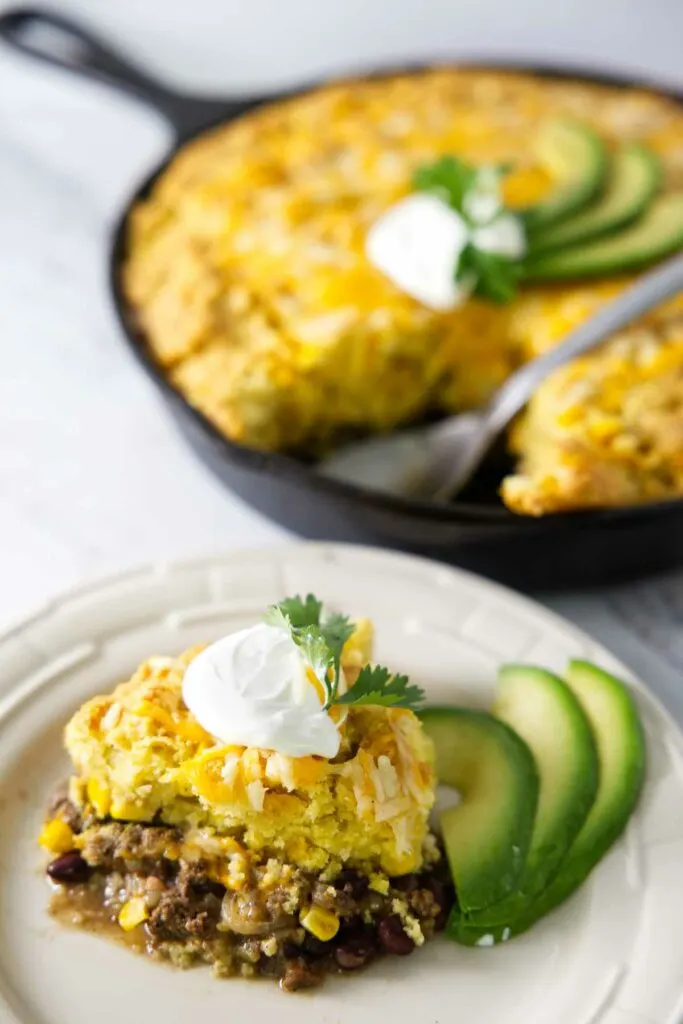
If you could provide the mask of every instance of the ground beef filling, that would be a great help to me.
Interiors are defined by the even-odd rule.
[[[439,868],[390,880],[388,893],[375,892],[364,875],[347,869],[329,883],[297,869],[285,884],[262,888],[257,875],[246,888],[232,892],[208,876],[208,864],[168,858],[167,854],[182,838],[181,830],[153,825],[89,822],[81,837],[81,849],[63,853],[48,865],[47,872],[55,887],[53,910],[56,916],[75,925],[113,934],[152,956],[185,968],[200,962],[209,963],[219,975],[268,976],[278,979],[286,991],[319,985],[326,973],[354,971],[381,955],[408,955],[421,937],[428,938],[444,926],[453,898],[450,883]],[[338,918],[338,931],[325,942],[301,924],[311,910]],[[145,918],[127,933],[119,925],[119,915],[131,899]],[[68,814],[71,827],[83,827],[73,809],[59,807]]]

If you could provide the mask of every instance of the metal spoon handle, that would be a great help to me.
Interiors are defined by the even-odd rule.
[[[541,382],[556,369],[592,348],[615,332],[668,298],[683,290],[683,255],[678,255],[644,276],[588,321],[569,334],[560,345],[528,363],[515,372],[499,390],[487,408],[487,421],[497,433],[523,408]]]

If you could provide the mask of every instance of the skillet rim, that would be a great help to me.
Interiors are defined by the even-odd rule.
[[[174,386],[151,354],[123,292],[121,274],[126,250],[128,221],[137,202],[146,197],[155,183],[187,143],[220,125],[231,123],[258,107],[301,96],[329,84],[359,82],[442,68],[477,68],[505,73],[527,73],[541,78],[573,80],[619,88],[652,90],[683,106],[683,87],[660,82],[649,76],[613,69],[598,71],[588,66],[561,61],[547,63],[524,58],[510,59],[493,55],[387,64],[349,70],[256,97],[237,100],[226,99],[224,114],[176,138],[168,152],[135,188],[115,220],[109,234],[107,277],[109,298],[120,330],[134,358],[170,405],[204,435],[204,439],[229,462],[254,473],[270,475],[343,500],[415,520],[451,522],[479,534],[495,527],[497,533],[563,531],[584,527],[660,518],[675,512],[683,513],[683,496],[654,502],[552,513],[537,517],[515,514],[505,507],[472,502],[452,503],[397,497],[324,476],[311,466],[287,453],[254,450],[230,440]]]

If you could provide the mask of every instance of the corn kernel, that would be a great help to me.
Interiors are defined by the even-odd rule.
[[[51,852],[58,854],[68,852],[74,848],[74,833],[67,823],[57,818],[56,818],[44,824],[39,837],[39,844]]]
[[[616,416],[594,416],[589,423],[589,432],[591,437],[597,440],[607,440],[612,438],[617,435],[622,427],[621,420]]]
[[[311,906],[309,910],[303,913],[300,917],[300,923],[307,931],[323,942],[330,941],[337,933],[339,929],[339,918],[332,912],[316,906]]]
[[[220,844],[222,849],[225,854],[244,854],[244,849],[237,840],[230,836],[220,837]]]
[[[122,929],[127,932],[131,931],[149,917],[149,912],[145,901],[140,897],[135,897],[124,903],[118,916],[118,922]]]
[[[378,893],[384,895],[388,894],[389,890],[389,882],[387,877],[378,873],[372,873],[369,877],[369,888]]]
[[[557,414],[557,422],[560,427],[569,427],[574,425],[580,421],[585,415],[584,411],[580,405],[573,405],[567,407]]]
[[[612,451],[619,455],[632,455],[637,452],[638,446],[638,440],[633,434],[621,433],[614,437],[611,442]]]
[[[306,756],[293,759],[293,771],[295,780],[297,785],[302,787],[311,786],[318,782],[326,769],[326,763],[311,756]]]
[[[502,183],[502,189],[505,205],[516,208],[534,205],[547,195],[552,185],[551,176],[545,168],[532,166],[519,168],[507,175]]]
[[[354,632],[345,644],[342,657],[343,661],[349,660],[353,664],[363,665],[371,660],[374,640],[374,628],[370,619],[362,618],[356,621]]]
[[[147,815],[145,809],[132,801],[124,800],[120,800],[112,803],[110,812],[112,817],[119,820],[136,821],[144,820]]]
[[[87,796],[97,815],[100,818],[106,817],[110,810],[111,800],[108,790],[93,778],[88,781],[87,786]]]

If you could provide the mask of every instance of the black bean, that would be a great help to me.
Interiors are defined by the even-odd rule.
[[[356,970],[366,965],[374,957],[376,950],[375,943],[372,937],[368,935],[360,935],[353,937],[349,937],[337,945],[334,951],[334,957],[337,964],[342,970]]]
[[[312,935],[307,933],[304,939],[303,948],[305,955],[315,959],[326,955],[331,949],[330,942],[323,941]]]
[[[359,874],[351,869],[344,869],[335,880],[335,887],[356,898],[361,898],[367,892],[369,883],[367,877]]]
[[[423,880],[422,885],[423,888],[431,893],[436,903],[440,905],[445,901],[445,886],[440,880],[434,877],[430,877]]]
[[[443,931],[446,927],[450,914],[450,910],[446,907],[442,907],[434,919],[434,930],[437,932]]]
[[[162,858],[154,864],[153,870],[156,876],[166,882],[170,882],[178,876],[180,870],[178,863]]]
[[[389,954],[402,956],[409,955],[415,947],[414,942],[405,932],[400,917],[396,914],[392,914],[383,919],[378,926],[377,932],[380,944],[385,952]]]
[[[391,879],[390,883],[393,888],[401,892],[410,893],[414,891],[418,886],[418,877],[414,874],[408,874]]]
[[[73,884],[85,882],[89,878],[91,870],[87,863],[78,851],[71,851],[61,855],[50,862],[47,867],[47,874],[53,881],[66,884]]]
[[[212,895],[220,899],[225,895],[226,889],[221,883],[207,879],[195,880],[191,882],[191,887],[195,894]]]
[[[341,919],[339,933],[337,939],[356,938],[364,933],[365,929],[363,918],[360,914],[356,914]]]
[[[301,956],[302,950],[301,945],[290,939],[286,939],[282,942],[281,951],[283,956],[288,960],[297,958]]]
[[[439,909],[434,919],[434,927],[436,931],[441,931],[445,928],[454,899],[453,890],[437,879],[432,877],[425,886],[432,894],[435,903]]]

